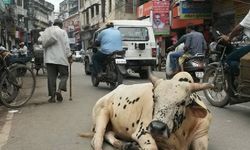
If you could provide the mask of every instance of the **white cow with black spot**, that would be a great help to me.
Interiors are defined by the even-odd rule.
[[[205,89],[212,88],[212,85],[205,83],[194,83],[191,75],[185,72],[181,72],[176,75],[170,80],[159,79],[151,74],[150,75],[150,79],[152,83],[146,83],[130,85],[121,85],[114,90],[98,100],[93,109],[93,122],[94,126],[93,131],[93,138],[91,144],[94,150],[102,150],[103,143],[104,139],[116,148],[126,150],[134,150],[138,149],[149,150],[187,150],[192,147],[195,150],[206,150],[208,143],[208,131],[211,119],[211,115],[196,93],[192,94],[194,92]],[[181,81],[188,81],[186,82],[179,82]],[[83,137],[87,135],[82,134]]]

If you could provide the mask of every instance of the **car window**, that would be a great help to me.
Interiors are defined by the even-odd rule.
[[[149,40],[148,29],[145,27],[120,27],[117,29],[121,32],[123,40],[124,41],[147,41]]]

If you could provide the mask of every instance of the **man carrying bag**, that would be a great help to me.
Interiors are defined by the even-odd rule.
[[[69,74],[68,69],[69,64],[72,63],[72,55],[70,49],[68,37],[67,33],[62,28],[63,24],[61,20],[57,19],[54,22],[53,26],[49,27],[43,32],[42,32],[40,38],[39,36],[39,41],[41,41],[43,46],[45,50],[44,57],[44,61],[47,67],[48,81],[48,94],[50,97],[48,101],[48,102],[53,103],[57,101],[62,103],[63,99],[61,91],[66,91],[67,89],[67,82]],[[58,88],[56,83],[57,78],[57,76],[60,80]]]

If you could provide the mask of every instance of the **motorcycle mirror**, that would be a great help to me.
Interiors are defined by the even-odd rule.
[[[217,30],[216,33],[219,35],[223,35]]]

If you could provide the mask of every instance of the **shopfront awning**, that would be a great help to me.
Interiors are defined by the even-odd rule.
[[[172,21],[171,29],[177,29],[184,28],[189,24],[197,25],[201,25],[204,24],[204,20],[202,19],[190,19],[186,20],[186,19],[173,18]]]

